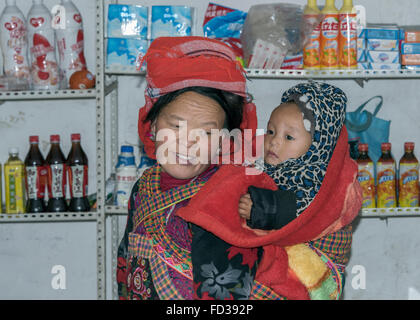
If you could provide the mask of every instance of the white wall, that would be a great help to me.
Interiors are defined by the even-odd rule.
[[[0,224],[0,287],[10,290],[0,290],[0,298],[81,298],[96,299],[96,248],[94,223],[78,223],[24,224],[20,225]],[[409,288],[420,291],[420,260],[418,256],[420,241],[417,231],[420,226],[420,218],[391,218],[384,220],[363,218],[357,221],[345,292],[345,299],[407,299]],[[26,155],[28,135],[37,133],[41,135],[43,154],[48,153],[48,136],[56,132],[62,134],[62,150],[67,153],[70,146],[70,132],[82,132],[83,144],[91,163],[89,192],[94,192],[96,186],[94,181],[95,155],[94,100],[49,102],[42,101],[28,102],[8,102],[0,106],[0,136],[4,137],[0,143],[0,162],[6,162],[8,146],[19,146]],[[391,139],[395,158],[400,159],[404,141],[413,140],[420,149],[420,93],[419,88],[420,80],[369,80],[362,89],[353,80],[329,81],[343,89],[349,97],[348,111],[352,110],[369,98],[378,94],[384,96],[384,105],[379,116],[385,119],[391,119]],[[124,76],[119,78],[119,143],[138,145],[137,128],[137,110],[144,102],[144,77]],[[419,1],[411,0],[396,1],[388,0],[353,1],[366,6],[368,22],[416,24],[420,13]],[[275,80],[253,79],[249,82],[249,91],[254,95],[259,119],[259,127],[264,128],[272,109],[277,105],[284,90],[299,82],[292,80]],[[86,46],[85,53],[89,69],[94,71],[94,0],[74,1],[84,17]],[[202,35],[201,24],[208,1],[198,0],[193,1],[169,0],[163,1],[119,1],[123,3],[148,5],[175,4],[191,5],[196,8],[195,30],[197,35]],[[52,278],[51,267],[59,263],[66,267],[68,281],[66,290],[52,290],[50,283]],[[246,11],[252,4],[276,1],[225,0],[215,2]],[[352,279],[356,284],[358,266],[363,266],[366,271],[366,288],[357,290],[352,287]],[[29,1],[17,0],[18,5],[26,15],[30,5]],[[44,1],[49,8],[59,1]],[[292,2],[304,5],[304,0]],[[110,246],[110,234],[106,240]],[[0,2],[1,11],[5,1]],[[121,218],[121,225],[126,220]],[[337,6],[342,6],[339,0]]]

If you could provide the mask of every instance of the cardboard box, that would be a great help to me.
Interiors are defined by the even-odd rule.
[[[375,39],[367,39],[367,49],[373,51],[398,51],[399,49],[399,40],[395,40]]]
[[[370,69],[377,70],[397,70],[401,69],[401,65],[398,63],[387,64],[381,63],[369,63]]]
[[[399,51],[368,51],[367,54],[367,61],[373,63],[390,64],[395,63],[399,63],[399,58],[400,56]]]
[[[413,43],[420,42],[420,26],[402,26],[400,30],[400,39],[407,43]]]
[[[366,29],[366,38],[369,39],[394,40],[399,40],[400,38],[400,30],[397,25],[375,24],[369,24],[367,28]]]
[[[405,55],[401,55],[401,64],[404,65],[420,65],[420,54],[403,54]]]
[[[401,54],[420,54],[420,43],[407,43],[403,42],[401,45]]]

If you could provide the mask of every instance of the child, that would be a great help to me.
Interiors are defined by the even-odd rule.
[[[344,121],[345,114],[346,96],[341,90],[330,85],[312,82],[292,88],[283,95],[282,102],[272,113],[267,126],[267,132],[264,138],[264,161],[257,161],[257,166],[271,176],[279,187],[277,191],[258,188],[251,186],[248,193],[241,197],[238,210],[241,217],[247,220],[247,224],[250,228],[267,230],[279,229],[295,219],[311,202],[317,193],[320,187]]]

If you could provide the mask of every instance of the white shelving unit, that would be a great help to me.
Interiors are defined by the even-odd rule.
[[[144,71],[138,71],[133,68],[118,68],[105,66],[105,19],[106,5],[117,2],[113,0],[96,0],[95,12],[96,26],[95,34],[96,38],[95,52],[96,84],[95,89],[86,90],[18,91],[0,92],[0,105],[3,101],[32,100],[94,99],[96,107],[96,164],[97,206],[95,210],[85,213],[65,212],[61,213],[23,214],[12,215],[0,214],[0,223],[24,223],[96,221],[97,259],[97,299],[106,299],[106,218],[110,217],[111,221],[112,259],[112,282],[113,297],[116,298],[116,260],[118,245],[118,217],[127,215],[127,208],[119,207],[106,204],[105,183],[106,167],[115,168],[118,151],[118,76],[146,75]],[[362,86],[364,81],[372,79],[420,79],[420,70],[346,70],[318,71],[296,70],[268,70],[246,69],[247,78],[261,78],[291,80],[296,79],[320,79],[355,80]],[[391,209],[365,209],[360,212],[361,218],[420,217],[420,208],[395,208]],[[105,128],[106,120],[110,122],[111,139],[110,144],[105,144]],[[110,114],[109,119],[105,119],[105,98],[110,94]],[[107,151],[111,157],[111,163],[106,163]]]

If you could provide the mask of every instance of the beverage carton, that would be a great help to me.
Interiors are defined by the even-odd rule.
[[[152,6],[151,21],[151,39],[155,39],[159,37],[166,36],[190,36],[191,34],[192,18],[191,7],[185,6]]]
[[[137,39],[113,38],[108,38],[106,42],[107,42],[107,66],[115,65],[124,66],[131,66],[136,67],[136,62],[139,55],[145,55],[148,48],[148,44],[147,40]]]
[[[148,20],[148,8],[146,7],[135,5],[130,5],[110,4],[108,8],[107,36],[111,38],[132,38],[145,39],[147,38]]]

